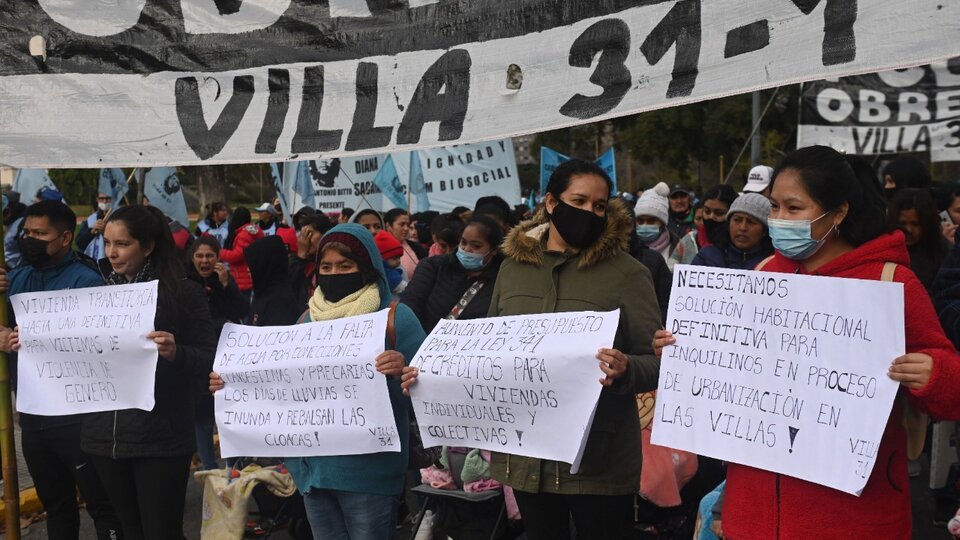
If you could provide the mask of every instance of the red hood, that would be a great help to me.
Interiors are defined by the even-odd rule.
[[[889,261],[909,268],[910,260],[905,241],[904,235],[901,231],[897,230],[890,233],[884,234],[829,262],[812,274],[817,275],[851,277],[858,276],[867,271],[870,278],[875,279],[867,269],[873,268]],[[764,270],[780,272],[794,272],[805,273],[798,262],[789,259],[777,251],[769,264],[763,267]]]

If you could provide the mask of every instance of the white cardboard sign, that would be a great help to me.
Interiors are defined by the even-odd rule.
[[[417,383],[410,391],[424,446],[465,446],[572,463],[576,470],[589,434],[595,409],[602,387],[598,380],[604,377],[596,357],[599,347],[611,347],[619,322],[619,309],[611,312],[579,312],[501,317],[464,321],[442,320],[430,334],[410,364],[420,369]]]
[[[385,376],[376,371],[374,360],[384,349],[388,310],[370,314],[285,327],[250,327],[229,323],[224,327],[218,346],[214,368],[225,381],[225,388],[215,394],[215,409],[223,456],[293,457],[366,454],[386,451],[399,452],[401,447]]]
[[[678,265],[675,270],[667,324],[678,342],[663,351],[652,439],[653,443],[788,475],[858,495],[870,476],[899,385],[886,375],[891,362],[905,351],[903,286],[897,283],[732,270]]]
[[[18,294],[10,298],[19,328],[21,348],[18,357],[17,411],[26,413],[51,416],[135,408],[150,411],[154,406],[155,373],[158,356],[156,344],[145,336],[154,330],[158,281],[151,282],[55,291]]]

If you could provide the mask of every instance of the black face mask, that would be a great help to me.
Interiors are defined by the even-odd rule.
[[[52,256],[47,252],[47,248],[51,241],[43,240],[31,237],[19,237],[18,244],[21,256],[26,263],[36,268],[43,267],[50,263]]]
[[[360,290],[365,285],[363,277],[360,272],[345,274],[318,274],[317,279],[317,285],[321,290],[325,299],[331,303],[335,303],[352,294]]]
[[[720,222],[712,220],[704,220],[704,224],[707,240],[712,244],[717,245],[722,243],[727,232],[728,222]]]
[[[605,231],[607,224],[606,216],[599,216],[590,211],[579,209],[569,205],[558,198],[558,203],[550,216],[550,220],[566,243],[575,248],[582,249],[592,245]]]

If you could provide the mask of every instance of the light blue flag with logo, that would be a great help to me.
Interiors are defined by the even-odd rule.
[[[427,193],[423,171],[420,159],[420,155],[418,151],[412,151],[410,154],[410,171],[409,173],[411,194],[415,197],[416,203],[416,212],[428,211],[430,208],[429,198]]]
[[[547,147],[541,147],[540,166],[540,193],[546,193],[546,189],[551,175],[558,166],[571,158]]]
[[[315,192],[312,178],[309,169],[309,161],[278,163],[271,164],[271,173],[274,187],[281,206],[281,210],[286,223],[292,226],[293,222],[292,215],[304,207],[316,208]]]
[[[189,219],[180,182],[174,167],[154,167],[146,170],[144,185],[144,195],[147,199],[150,206],[157,208],[168,217],[178,222],[185,227],[189,227]]]
[[[100,172],[98,189],[98,193],[103,193],[112,196],[112,207],[114,210],[119,207],[123,197],[127,193],[128,187],[126,177],[121,169],[117,168],[102,168]]]
[[[614,194],[618,193],[618,186],[615,161],[615,155],[614,148],[612,147],[594,161],[596,164],[605,171],[611,180],[613,185],[612,192]]]
[[[407,205],[405,188],[400,180],[399,175],[393,162],[392,156],[388,155],[376,176],[374,182],[385,196],[389,199],[394,206],[398,208],[407,209]]]
[[[21,194],[21,202],[28,206],[35,201],[38,193],[43,188],[58,189],[48,174],[46,169],[18,169],[14,179],[12,190]]]
[[[291,187],[289,198],[291,212],[295,213],[304,207],[316,208],[315,196],[315,192],[312,178],[310,173],[308,160],[295,163],[296,167],[291,167],[292,176],[290,185]]]

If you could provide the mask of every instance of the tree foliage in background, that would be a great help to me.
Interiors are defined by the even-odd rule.
[[[724,176],[733,168],[729,183],[737,190],[741,187],[751,166],[750,159],[749,137],[752,127],[750,93],[614,119],[609,122],[587,125],[541,133],[530,148],[538,160],[540,147],[545,146],[574,157],[591,159],[611,145],[616,149],[618,177],[621,189],[649,187],[661,180],[671,183],[680,182],[701,191],[720,182],[720,158],[724,158]],[[799,88],[793,86],[780,88],[760,126],[761,138],[761,163],[773,165],[795,145],[797,124]],[[761,109],[774,95],[774,90],[761,92]],[[626,161],[632,158],[632,179],[628,178]],[[734,167],[734,161],[746,143],[746,148],[739,162]]]

